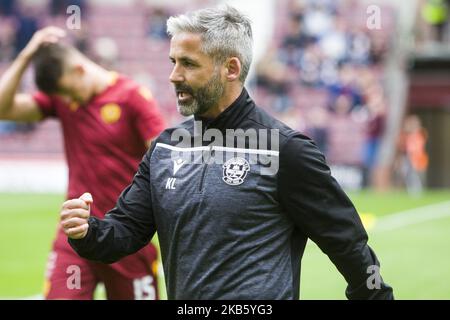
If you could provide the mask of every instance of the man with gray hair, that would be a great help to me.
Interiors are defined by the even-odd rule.
[[[178,110],[185,116],[194,116],[175,128],[165,130],[156,140],[142,161],[131,185],[123,191],[114,209],[102,220],[89,216],[89,207],[93,200],[89,193],[64,203],[61,213],[61,224],[73,248],[83,257],[110,263],[138,250],[158,232],[169,299],[299,299],[300,262],[308,238],[314,241],[331,259],[348,283],[346,294],[349,299],[393,299],[392,288],[384,283],[379,273],[379,262],[367,242],[367,234],[353,205],[332,176],[323,156],[311,140],[273,118],[257,107],[243,86],[251,63],[252,35],[250,21],[234,8],[225,7],[198,11],[168,19],[168,32],[171,37],[170,58],[174,66],[170,78],[176,91]],[[258,148],[249,148],[253,141],[245,141],[244,147],[229,147],[227,134],[229,129],[277,133],[265,146],[260,135],[251,138]],[[206,154],[207,162],[187,161],[185,155],[196,151]],[[276,170],[264,172],[268,155],[278,164]],[[209,129],[224,135],[225,139],[210,140],[205,138]],[[181,129],[191,137],[181,142],[174,138]],[[220,151],[228,153],[227,162],[221,163],[216,157]],[[258,155],[258,161],[251,161],[250,155]],[[183,154],[179,159],[174,158],[174,153]]]

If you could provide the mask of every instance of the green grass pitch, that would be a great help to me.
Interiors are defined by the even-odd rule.
[[[381,261],[381,269],[384,279],[392,285],[397,299],[450,299],[450,205],[446,207],[447,214],[439,218],[426,219],[427,214],[433,214],[433,208],[425,209],[419,214],[426,218],[413,224],[401,224],[387,230],[377,230],[377,224],[397,212],[425,206],[450,200],[450,191],[426,192],[421,197],[411,197],[402,192],[393,192],[382,194],[367,192],[349,194],[367,225],[369,236],[369,242]],[[0,194],[0,299],[35,297],[42,292],[46,260],[56,228],[59,208],[64,200],[64,195],[10,194]],[[326,256],[313,243],[309,242],[302,262],[301,299],[345,299],[344,291],[346,285],[342,277]],[[163,285],[161,296],[165,297]]]

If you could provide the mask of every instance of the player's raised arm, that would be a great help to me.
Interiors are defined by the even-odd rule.
[[[65,31],[59,28],[53,27],[47,27],[35,33],[30,41],[5,72],[0,79],[0,119],[4,120],[21,121],[37,121],[41,119],[42,115],[37,103],[31,95],[27,94],[18,94],[17,90],[23,75],[26,69],[29,65],[34,55],[41,45],[48,43],[56,43],[60,38],[65,36]]]

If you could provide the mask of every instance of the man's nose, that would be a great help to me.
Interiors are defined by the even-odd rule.
[[[183,82],[184,81],[184,77],[180,71],[179,71],[177,67],[174,67],[169,77],[170,82],[175,83]]]

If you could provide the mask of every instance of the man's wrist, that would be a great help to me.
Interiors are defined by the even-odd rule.
[[[94,218],[90,217],[88,219],[88,228],[85,235],[81,238],[76,239],[68,237],[69,242],[76,243],[82,243],[89,242],[89,238],[94,230],[92,229],[96,227],[96,222]]]
[[[34,52],[31,52],[25,48],[19,53],[16,60],[17,60],[22,63],[27,65],[28,64],[29,64],[32,59],[34,55]]]

